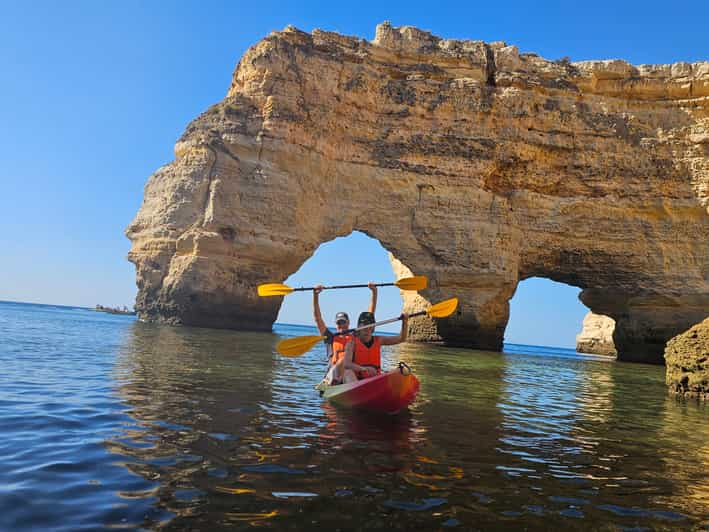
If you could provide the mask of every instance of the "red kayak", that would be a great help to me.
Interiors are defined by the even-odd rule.
[[[413,375],[405,364],[400,363],[400,367],[392,371],[351,383],[336,385],[322,385],[318,386],[324,398],[335,404],[353,408],[359,408],[391,414],[395,414],[408,406],[414,399],[419,389],[419,380]]]

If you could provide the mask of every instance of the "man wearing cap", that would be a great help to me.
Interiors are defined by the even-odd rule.
[[[336,384],[342,382],[343,375],[342,366],[342,361],[344,357],[346,345],[353,340],[353,335],[343,335],[341,336],[334,336],[332,343],[327,346],[331,350],[328,354],[329,361],[328,372],[325,379],[328,384]],[[326,335],[327,328],[322,318],[319,302],[319,295],[323,289],[323,285],[316,285],[313,290],[313,296],[314,318],[318,329],[321,335]],[[346,331],[349,327],[349,318],[346,312],[338,312],[335,317],[336,321],[336,328],[337,332]],[[373,314],[376,310],[377,298],[377,287],[372,281],[367,284],[372,293],[369,308],[369,312]]]

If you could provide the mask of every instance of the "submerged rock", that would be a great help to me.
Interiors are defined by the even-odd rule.
[[[666,370],[666,380],[670,393],[674,393],[687,398],[697,398],[703,400],[709,400],[709,317],[702,322],[670,340],[665,350]]]

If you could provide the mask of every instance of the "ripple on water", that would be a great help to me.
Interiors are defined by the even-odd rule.
[[[383,505],[387,507],[402,510],[418,512],[429,510],[447,503],[447,499],[441,498],[426,498],[419,502],[410,501],[390,500],[385,501]]]
[[[288,467],[276,464],[255,464],[240,467],[243,471],[257,473],[276,474],[299,475],[305,474],[305,470]]]
[[[546,514],[546,510],[543,506],[533,505],[526,505],[522,507],[529,513],[539,516],[542,516]]]
[[[640,517],[663,520],[670,521],[682,521],[687,520],[687,516],[683,515],[679,513],[667,510],[662,510],[646,509],[634,507],[630,508],[609,504],[598,505],[599,509],[610,512],[618,516],[625,517]]]
[[[169,528],[207,530],[222,527],[270,526],[275,529],[346,528],[366,514],[368,529],[431,530],[450,527],[490,530],[501,528],[538,530],[599,529],[615,522],[618,529],[694,529],[707,523],[706,443],[709,439],[709,409],[665,400],[664,377],[660,368],[612,363],[566,355],[524,354],[524,348],[509,356],[409,344],[385,352],[385,364],[406,359],[422,381],[419,397],[405,415],[383,418],[330,407],[311,389],[325,370],[322,346],[296,359],[286,359],[272,352],[279,335],[154,326],[94,313],[0,304],[0,335],[7,349],[0,350],[0,427],[0,529],[157,529],[169,523]],[[296,328],[291,335],[308,334]]]
[[[591,504],[589,500],[571,497],[559,496],[550,496],[548,499],[553,502],[557,503],[575,505],[584,505]]]
[[[298,498],[311,498],[320,496],[316,493],[306,492],[272,492],[272,496],[283,499]]]
[[[575,518],[576,519],[580,519],[584,517],[584,514],[580,509],[576,508],[567,508],[562,510],[561,511],[560,509],[559,514],[565,517]]]

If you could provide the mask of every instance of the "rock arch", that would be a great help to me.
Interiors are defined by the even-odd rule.
[[[415,28],[379,25],[373,42],[317,30],[310,34],[291,28],[270,35],[247,51],[237,67],[227,97],[193,121],[175,147],[176,159],[150,176],[141,209],[127,230],[139,290],[136,306],[141,318],[182,324],[269,330],[281,302],[256,297],[256,284],[283,279],[300,267],[321,242],[359,230],[375,238],[414,273],[430,276],[430,288],[421,295],[430,300],[458,295],[462,302],[459,315],[421,329],[418,339],[442,338],[450,344],[490,349],[501,348],[510,299],[519,280],[536,275],[582,287],[581,299],[591,310],[616,319],[614,339],[620,359],[661,362],[665,341],[709,314],[709,63],[632,66],[622,61],[552,62],[505,44],[441,39]]]

